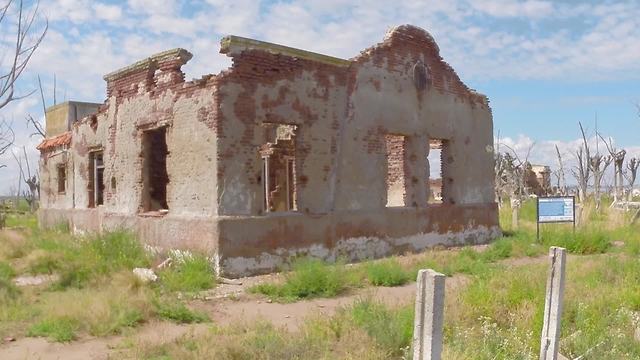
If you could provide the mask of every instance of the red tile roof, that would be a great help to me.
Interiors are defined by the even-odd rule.
[[[66,145],[70,145],[72,137],[70,130],[66,132],[61,134],[53,137],[44,139],[36,148],[41,151],[46,151],[56,147]]]

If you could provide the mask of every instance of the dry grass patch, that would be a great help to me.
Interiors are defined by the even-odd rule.
[[[389,359],[386,352],[382,349],[361,329],[344,321],[336,321],[332,318],[310,318],[298,332],[290,332],[283,328],[277,328],[266,322],[243,323],[221,328],[213,328],[205,334],[196,335],[190,334],[168,344],[154,345],[144,343],[136,344],[129,358],[138,359],[189,359],[252,360],[335,359]]]

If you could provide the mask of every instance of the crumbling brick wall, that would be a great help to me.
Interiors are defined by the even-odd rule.
[[[234,65],[220,74],[185,83],[180,67],[192,56],[181,48],[156,55],[106,76],[108,99],[99,112],[82,120],[72,128],[69,155],[73,165],[73,207],[65,212],[48,202],[40,216],[44,225],[54,218],[67,217],[75,229],[99,231],[121,227],[133,228],[148,243],[165,248],[177,247],[206,251],[225,274],[233,276],[272,271],[294,256],[309,255],[329,260],[342,256],[352,260],[383,256],[395,252],[418,251],[432,245],[486,242],[498,234],[497,211],[493,197],[492,120],[487,98],[467,88],[440,56],[438,47],[426,31],[407,25],[391,30],[382,43],[373,46],[349,61],[248,39],[230,37],[223,40],[221,51],[231,57]],[[166,193],[167,211],[146,212],[143,198],[145,193],[143,136],[145,131],[166,128]],[[447,144],[442,160],[446,203],[429,205],[429,145],[435,138]],[[89,209],[90,153],[97,150],[104,151],[104,205]],[[267,171],[269,151],[278,151],[284,157],[274,160],[280,174],[288,166],[294,167],[286,179]],[[286,146],[274,146],[273,129],[295,129]],[[295,206],[282,206],[282,195],[270,193],[292,185]],[[400,188],[402,201],[388,208],[390,182]],[[272,208],[266,205],[270,196],[281,202]],[[266,185],[265,181],[278,181],[278,189]],[[388,143],[389,135],[398,137]]]

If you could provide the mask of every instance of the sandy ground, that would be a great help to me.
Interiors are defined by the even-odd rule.
[[[276,326],[295,331],[305,318],[319,314],[329,316],[333,314],[340,308],[351,304],[361,298],[369,297],[393,306],[411,303],[415,300],[415,282],[399,287],[372,287],[355,290],[343,296],[329,299],[314,299],[289,304],[271,303],[264,297],[248,294],[245,290],[254,284],[269,281],[278,281],[282,275],[274,274],[239,279],[243,285],[220,284],[217,288],[202,294],[199,299],[188,301],[191,307],[208,313],[214,324],[222,326],[242,321],[260,319],[272,322]],[[173,341],[187,334],[207,331],[209,324],[180,325],[167,322],[153,321],[135,329],[125,335],[99,338],[87,337],[67,344],[51,343],[41,338],[20,338],[14,341],[0,343],[0,360],[22,359],[62,360],[107,359],[119,358],[126,344],[136,343],[161,344]],[[469,280],[464,274],[446,278],[446,297],[454,296]],[[511,266],[519,266],[544,261],[545,257],[533,258],[508,259],[504,262]],[[13,240],[19,240],[21,234],[4,230],[3,234],[11,236]],[[411,254],[400,261],[410,261]]]
[[[261,319],[272,322],[276,326],[295,331],[305,318],[316,315],[332,315],[340,308],[351,304],[358,299],[370,297],[381,301],[389,305],[403,305],[415,301],[415,282],[399,287],[379,287],[359,289],[347,295],[335,298],[307,300],[289,304],[271,303],[266,299],[258,296],[248,295],[238,289],[239,297],[189,301],[192,307],[208,313],[214,324],[222,326],[247,320]],[[138,328],[129,335],[98,338],[86,338],[66,344],[51,343],[41,338],[22,338],[0,345],[0,359],[31,359],[54,360],[107,359],[118,358],[126,342],[153,344],[160,344],[170,342],[188,333],[196,333],[208,330],[209,324],[181,325],[165,322],[153,321]],[[447,278],[446,296],[452,296],[468,282],[466,276],[454,276]],[[247,283],[243,283],[242,288],[249,287]],[[250,283],[255,283],[258,279],[253,279]]]

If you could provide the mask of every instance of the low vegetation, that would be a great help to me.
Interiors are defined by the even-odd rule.
[[[301,299],[317,297],[331,297],[342,294],[351,286],[355,284],[358,279],[354,277],[354,273],[348,270],[344,264],[340,263],[331,265],[315,259],[302,258],[293,262],[291,271],[286,274],[284,283],[279,284],[271,283],[260,284],[250,288],[250,292],[260,293],[280,301],[289,302]]]
[[[211,266],[205,257],[195,254],[174,260],[173,265],[159,272],[159,282],[145,284],[133,274],[132,270],[137,267],[150,267],[155,260],[134,236],[124,231],[117,231],[98,236],[78,237],[70,235],[63,226],[53,230],[45,231],[23,228],[26,236],[0,239],[0,335],[20,335],[46,337],[52,341],[67,342],[86,335],[105,336],[123,333],[155,317],[179,323],[205,322],[209,320],[205,314],[193,311],[176,295],[181,292],[195,292],[213,287],[216,282]],[[54,275],[55,282],[18,289],[11,280],[15,275]]]
[[[364,265],[369,283],[375,286],[398,286],[403,285],[410,280],[410,275],[401,265],[396,259],[389,259],[376,262],[372,262]]]
[[[417,256],[392,258],[348,265],[343,262],[332,264],[305,258],[298,258],[278,281],[259,284],[249,290],[280,302],[292,302],[304,299],[345,295],[363,286],[411,286],[419,269],[431,268],[450,276],[460,274],[454,296],[447,296],[445,310],[445,347],[443,357],[454,359],[534,359],[538,353],[547,267],[543,257],[551,246],[563,246],[570,252],[561,345],[562,353],[574,358],[588,352],[588,358],[640,359],[640,347],[633,334],[640,325],[640,228],[612,215],[588,215],[591,222],[576,229],[562,225],[542,226],[540,240],[536,239],[531,202],[524,204],[519,230],[510,229],[510,219],[501,214],[505,235],[489,245],[448,250],[434,249]],[[38,336],[61,342],[72,341],[87,335],[100,336],[131,333],[139,325],[154,318],[179,323],[209,322],[208,314],[191,310],[185,298],[216,285],[208,258],[199,255],[174,257],[172,266],[158,272],[159,281],[145,285],[131,273],[134,267],[149,267],[159,260],[149,256],[136,239],[126,232],[117,232],[97,237],[73,237],[63,228],[45,232],[22,226],[27,235],[24,239],[1,239],[0,244],[0,334]],[[333,315],[309,318],[295,331],[278,328],[267,322],[237,323],[227,327],[212,326],[211,330],[196,334],[189,333],[176,341],[164,344],[134,343],[128,350],[135,359],[210,359],[400,359],[409,357],[413,325],[413,303],[391,306],[367,297],[343,308]],[[16,288],[11,281],[14,277],[29,274],[56,275],[55,283],[42,287]]]
[[[174,257],[173,262],[176,264],[160,274],[161,284],[164,289],[175,292],[194,292],[209,289],[215,286],[215,276],[210,262],[206,257],[199,255],[192,255],[178,259]]]

